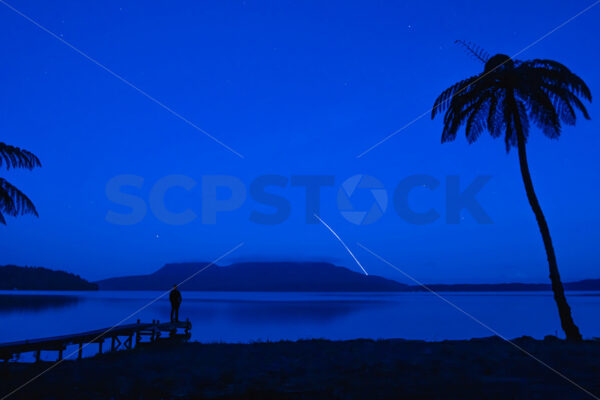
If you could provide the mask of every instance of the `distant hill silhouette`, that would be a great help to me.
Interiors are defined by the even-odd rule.
[[[110,278],[96,282],[101,290],[168,290],[173,284],[181,282],[201,269],[207,268],[181,286],[182,290],[203,291],[292,291],[369,292],[396,291],[407,292],[423,292],[428,290],[418,285],[407,285],[388,279],[371,275],[367,276],[329,263],[319,262],[258,262],[238,263],[223,267],[215,265],[205,268],[209,263],[179,263],[167,264],[152,274]],[[551,291],[550,284],[502,283],[500,284],[431,284],[427,285],[431,290],[443,292],[497,292],[520,291]],[[589,279],[565,284],[565,289],[573,291],[588,291],[600,290],[600,279]]]
[[[345,291],[397,291],[406,290],[408,286],[395,281],[375,276],[368,276],[329,263],[311,262],[252,262],[248,263],[239,263],[224,267],[213,265],[206,267],[209,263],[188,263],[168,264],[152,274],[147,275],[112,278],[97,282],[101,290],[167,290],[174,284],[182,281],[202,269],[206,269],[180,287],[184,290],[211,291],[324,291],[340,292]]]
[[[0,290],[11,290],[15,289],[20,290],[97,290],[98,286],[83,279],[76,275],[62,271],[56,271],[40,267],[23,267],[11,265],[0,266]]]

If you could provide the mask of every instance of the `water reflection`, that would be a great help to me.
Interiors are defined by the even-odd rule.
[[[307,293],[183,292],[184,300],[180,313],[181,319],[189,318],[193,324],[192,339],[204,342],[244,342],[260,340],[290,340],[312,338],[343,339],[368,338],[398,338],[431,340],[458,339],[489,336],[491,332],[434,295],[427,293]],[[53,336],[104,328],[120,323],[133,323],[138,319],[144,322],[155,320],[168,321],[171,306],[165,296],[155,301],[163,292],[30,292],[22,294],[12,292],[0,292],[0,324],[6,328],[0,331],[0,342]],[[444,297],[504,336],[512,338],[527,335],[542,339],[547,334],[560,334],[560,324],[551,292],[519,293],[443,293]],[[586,337],[600,336],[600,321],[597,317],[600,306],[600,296],[589,293],[568,294],[574,315]]]
[[[32,295],[20,294],[14,295],[0,294],[0,312],[5,313],[27,311],[39,312],[54,308],[75,307],[83,298],[73,295]]]
[[[277,302],[267,301],[259,301],[255,302],[229,302],[224,310],[231,318],[240,322],[252,324],[261,322],[276,321],[284,323],[301,321],[321,323],[319,322],[327,322],[346,317],[354,313],[371,308],[375,309],[389,303],[381,301],[380,302],[368,301],[307,301],[303,302],[293,301],[281,301]]]
[[[293,322],[298,323],[317,323],[331,322],[341,318],[345,318],[354,313],[394,306],[394,302],[383,300],[316,300],[294,301],[228,300],[187,299],[185,307],[186,314],[193,320],[204,321],[219,319],[235,321],[240,324],[252,324],[272,322],[285,323]],[[162,303],[158,306],[163,314],[167,315],[170,305]]]

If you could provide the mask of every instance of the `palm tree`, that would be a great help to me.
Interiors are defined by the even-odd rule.
[[[31,214],[38,216],[35,206],[31,200],[17,188],[4,179],[0,177],[0,223],[6,225],[5,215],[16,217],[20,215]],[[7,171],[11,168],[25,168],[30,170],[41,165],[40,161],[32,152],[0,142],[0,167],[5,164]]]
[[[575,126],[576,118],[575,110],[579,110],[586,119],[591,119],[581,99],[591,101],[591,93],[585,82],[563,65],[555,61],[540,59],[525,61],[514,60],[503,54],[498,54],[490,58],[480,50],[461,42],[471,52],[485,64],[483,72],[455,84],[441,93],[434,103],[432,118],[445,111],[442,143],[454,140],[460,126],[465,125],[466,138],[469,143],[474,143],[485,129],[495,138],[504,135],[507,153],[513,145],[517,147],[522,177],[529,202],[537,221],[545,248],[549,266],[549,275],[562,327],[568,340],[579,341],[583,338],[572,318],[561,281],[549,228],[534,190],[527,160],[526,145],[531,121],[549,138],[557,139],[561,132],[561,123]]]

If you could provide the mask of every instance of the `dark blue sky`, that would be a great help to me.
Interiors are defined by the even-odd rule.
[[[481,72],[482,65],[452,43],[456,39],[472,40],[491,53],[515,54],[593,2],[589,1],[519,1],[383,2],[379,1],[277,2],[233,1],[148,2],[108,1],[93,4],[77,1],[29,2],[14,0],[12,5],[245,156],[240,159],[0,3],[2,65],[0,105],[0,140],[32,150],[43,162],[42,170],[1,173],[34,199],[41,218],[10,219],[7,227],[0,227],[1,262],[65,269],[91,279],[153,271],[166,262],[212,260],[241,242],[246,244],[220,264],[249,259],[328,260],[359,270],[347,253],[323,226],[304,224],[304,192],[298,187],[270,188],[291,201],[291,218],[279,225],[259,225],[248,220],[251,210],[270,210],[249,198],[240,209],[219,215],[216,225],[205,225],[198,219],[181,227],[164,224],[149,212],[141,222],[128,227],[107,223],[107,211],[124,211],[106,198],[105,186],[112,177],[130,173],[145,178],[139,194],[146,202],[152,185],[165,176],[180,173],[200,182],[205,175],[225,174],[239,177],[246,185],[262,174],[296,175],[319,174],[335,176],[335,186],[322,190],[321,215],[351,247],[368,272],[407,281],[401,275],[356,246],[362,243],[418,279],[428,282],[546,281],[547,267],[543,246],[521,182],[516,151],[507,155],[502,141],[485,137],[469,147],[462,136],[452,144],[440,145],[441,121],[423,118],[362,158],[357,155],[430,108],[437,94],[459,79]],[[580,120],[577,127],[565,129],[560,141],[550,141],[534,130],[529,145],[530,166],[538,194],[549,222],[564,280],[600,276],[597,266],[600,254],[597,203],[600,193],[597,156],[600,111],[595,103],[589,107],[592,121]],[[481,226],[466,212],[460,225],[446,225],[443,219],[421,227],[403,221],[390,205],[382,218],[369,226],[355,226],[342,217],[335,204],[339,184],[356,173],[378,177],[390,194],[401,179],[413,174],[428,174],[443,182],[447,175],[459,175],[465,184],[482,174],[493,176],[477,198],[495,223]],[[584,14],[521,54],[519,58],[550,58],[564,63],[587,82],[596,97],[600,89],[600,6]],[[189,193],[180,189],[169,192],[167,204],[175,211],[190,208],[200,215],[199,185]],[[435,206],[444,217],[444,182],[435,192],[416,192],[411,204],[419,211]]]

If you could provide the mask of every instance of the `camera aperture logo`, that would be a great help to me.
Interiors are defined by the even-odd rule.
[[[348,221],[356,225],[365,225],[373,223],[382,217],[387,209],[388,199],[387,193],[382,182],[372,176],[360,174],[351,177],[344,181],[338,190],[337,199],[337,204],[341,214]],[[352,201],[358,191],[364,191],[369,192],[373,200],[371,206],[364,209],[357,210]]]

